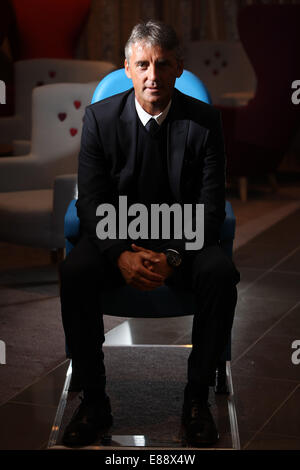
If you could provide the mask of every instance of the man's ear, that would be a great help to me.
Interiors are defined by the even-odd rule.
[[[128,78],[131,78],[131,75],[129,63],[128,64],[127,59],[125,59],[124,64],[125,72]]]
[[[178,60],[177,67],[177,72],[176,77],[179,78],[182,74],[184,69],[184,65],[182,60],[180,60],[179,62]]]

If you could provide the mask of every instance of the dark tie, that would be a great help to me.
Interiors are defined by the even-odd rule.
[[[158,131],[160,127],[158,123],[157,123],[155,119],[151,118],[147,123],[145,127],[148,132],[152,135],[155,135]]]

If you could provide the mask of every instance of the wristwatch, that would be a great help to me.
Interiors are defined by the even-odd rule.
[[[173,249],[166,249],[165,252],[168,264],[172,267],[178,267],[181,265],[182,261],[182,257],[178,251]]]

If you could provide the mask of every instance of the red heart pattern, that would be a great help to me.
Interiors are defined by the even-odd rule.
[[[60,113],[59,112],[58,117],[60,120],[60,121],[64,121],[66,119],[67,115],[66,113]]]
[[[54,71],[49,71],[48,74],[50,78],[54,78],[56,74],[56,72]]]
[[[71,128],[70,131],[71,136],[75,136],[77,134],[78,130],[75,128]]]
[[[74,103],[75,108],[77,109],[81,106],[81,102],[79,100],[75,100]]]

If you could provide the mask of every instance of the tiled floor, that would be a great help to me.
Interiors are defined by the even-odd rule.
[[[239,248],[234,255],[235,262],[241,273],[241,281],[239,285],[239,296],[233,332],[232,360],[231,364],[241,444],[243,449],[300,449],[300,365],[292,364],[292,342],[300,337],[300,210],[297,210]],[[0,422],[6,425],[0,427],[0,449],[42,449],[46,447],[62,389],[68,362],[64,361],[47,375],[22,391],[0,407]],[[130,319],[125,329],[130,328],[132,342],[139,344],[186,344],[190,342],[191,317],[161,320]],[[110,338],[123,329],[119,326],[109,334]]]

